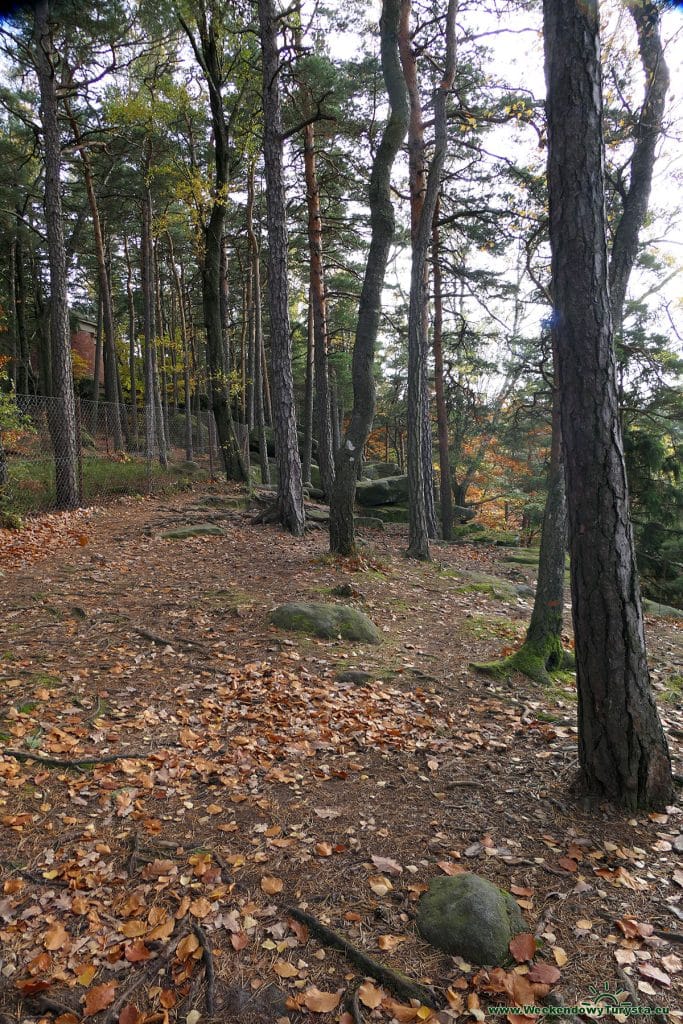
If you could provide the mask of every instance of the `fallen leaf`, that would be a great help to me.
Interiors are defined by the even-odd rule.
[[[526,976],[530,982],[545,985],[552,985],[557,983],[561,977],[561,973],[556,966],[543,962],[538,962],[533,965]]]
[[[371,859],[375,867],[379,872],[385,872],[390,875],[395,876],[402,874],[403,868],[400,863],[393,859],[372,854]]]
[[[142,940],[139,939],[126,945],[124,952],[125,959],[131,963],[143,962],[151,958],[153,954]]]
[[[46,931],[43,937],[43,944],[46,950],[55,951],[61,949],[69,939],[68,934],[61,923],[57,922]]]
[[[328,842],[320,842],[315,844],[314,849],[315,853],[319,856],[324,857],[328,857],[332,855],[333,851],[332,845]]]
[[[325,992],[321,991],[315,986],[310,986],[303,994],[302,1001],[306,1008],[313,1012],[320,1013],[326,1013],[336,1008],[339,1004],[342,992]]]
[[[402,942],[406,941],[405,936],[399,936],[388,934],[378,936],[378,948],[385,951],[392,951],[398,947]]]
[[[374,1009],[380,1005],[384,996],[382,989],[375,986],[372,981],[366,980],[359,986],[358,991],[359,1000],[369,1009]]]
[[[144,1016],[135,1005],[129,1003],[124,1006],[121,1011],[118,1018],[118,1024],[140,1024]]]
[[[85,1016],[92,1016],[111,1005],[114,1001],[117,982],[108,982],[101,985],[91,988],[87,993],[85,997]]]
[[[369,886],[374,893],[379,896],[383,896],[393,889],[393,885],[389,879],[382,875],[378,875],[376,876],[371,876],[368,880]]]
[[[97,967],[92,964],[88,965],[84,965],[76,971],[78,982],[79,985],[85,988],[89,987],[93,980],[97,972]]]
[[[534,936],[530,933],[524,932],[515,936],[510,942],[508,947],[510,952],[516,961],[520,963],[533,959],[536,951],[536,944]]]
[[[552,950],[557,966],[561,967],[565,966],[568,961],[568,957],[564,948],[557,946],[553,946]]]
[[[274,972],[281,978],[290,978],[298,975],[298,970],[294,965],[287,961],[281,960],[276,960],[273,966]]]
[[[263,892],[269,895],[273,895],[282,891],[284,884],[283,880],[277,876],[266,875],[261,878],[260,886]]]
[[[189,911],[191,915],[202,921],[212,911],[211,903],[204,897],[202,896],[191,902],[189,906]]]
[[[232,946],[235,951],[239,951],[247,946],[249,942],[249,939],[246,933],[242,931],[230,935],[230,941]]]
[[[671,983],[670,977],[664,972],[654,965],[646,963],[640,963],[638,966],[638,972],[644,977],[653,980],[666,987],[669,987]]]

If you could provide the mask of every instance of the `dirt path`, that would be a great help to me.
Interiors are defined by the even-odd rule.
[[[330,560],[322,530],[297,541],[273,528],[254,527],[236,497],[230,508],[201,504],[201,494],[164,501],[131,501],[57,521],[43,547],[0,544],[4,609],[0,631],[3,744],[58,761],[121,756],[123,760],[73,768],[0,757],[0,844],[4,889],[0,904],[5,1020],[44,1019],[74,1024],[85,1016],[131,1024],[184,1020],[194,1008],[208,1021],[205,997],[212,991],[216,1021],[343,1020],[341,999],[354,971],[341,955],[323,947],[287,918],[286,907],[302,905],[370,955],[450,992],[437,1019],[445,1021],[500,1000],[484,973],[436,952],[419,939],[412,924],[418,897],[433,875],[471,869],[518,893],[527,921],[542,943],[538,957],[561,970],[555,990],[569,1006],[591,996],[590,986],[634,987],[640,1004],[681,1007],[679,946],[650,932],[677,928],[683,874],[680,808],[627,821],[611,812],[584,812],[567,795],[575,764],[575,694],[569,681],[545,692],[518,678],[499,685],[469,670],[470,661],[494,657],[522,638],[530,609],[533,568],[508,561],[498,548],[437,546],[432,565],[405,561],[402,527],[367,534],[368,545],[356,562]],[[287,635],[268,624],[269,609],[286,599],[339,600],[331,591],[342,586],[383,632],[379,647]],[[654,677],[675,755],[679,754],[681,623],[651,618],[647,627]],[[365,1020],[426,1020],[429,1013],[369,987],[361,1004]],[[197,520],[218,522],[224,535],[165,541],[162,530]],[[334,679],[349,668],[370,673],[365,685]],[[216,979],[207,986],[205,945],[210,949]]]

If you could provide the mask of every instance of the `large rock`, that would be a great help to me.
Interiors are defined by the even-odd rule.
[[[368,507],[397,504],[408,500],[408,478],[405,474],[376,480],[359,481],[356,486],[356,499],[359,504]]]
[[[399,466],[395,463],[385,462],[369,462],[364,464],[363,470],[364,474],[368,479],[375,480],[400,475],[401,471]]]
[[[480,876],[469,872],[457,875],[432,878],[428,891],[419,900],[416,924],[421,934],[429,943],[449,954],[461,956],[470,963],[481,965],[502,965],[510,959],[509,943],[516,934],[527,930],[517,903],[511,895]]]
[[[270,621],[275,625],[288,630],[305,633],[309,635],[332,639],[340,636],[344,639],[357,640],[369,643],[379,643],[381,639],[380,634],[370,619],[362,612],[355,608],[343,605],[318,603],[288,603],[277,608],[270,614]]]
[[[178,527],[160,534],[163,539],[186,539],[191,537],[213,535],[219,536],[224,535],[224,530],[216,524],[212,523],[199,523]]]

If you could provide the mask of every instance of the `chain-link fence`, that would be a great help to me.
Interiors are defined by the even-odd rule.
[[[159,493],[198,479],[210,479],[222,474],[222,461],[213,413],[207,410],[191,411],[167,409],[141,404],[134,406],[75,398],[73,405],[56,398],[16,395],[10,408],[5,401],[0,426],[0,511],[6,520],[73,504],[89,505],[118,495]],[[244,454],[248,457],[248,432],[237,429]]]

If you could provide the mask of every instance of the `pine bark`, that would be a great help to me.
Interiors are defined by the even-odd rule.
[[[551,261],[560,409],[566,474],[572,579],[572,603],[576,645],[580,773],[583,790],[593,799],[605,799],[628,808],[661,807],[672,800],[671,762],[649,683],[640,592],[628,506],[628,490],[619,419],[608,283],[598,11],[596,0],[577,5],[558,0],[544,0],[544,34],[546,58]]]
[[[40,94],[40,115],[43,134],[45,173],[44,194],[50,289],[50,345],[53,401],[49,403],[49,423],[55,464],[56,486],[56,503],[58,508],[76,508],[80,503],[78,472],[78,445],[69,328],[67,266],[64,238],[61,199],[61,144],[58,120],[58,87],[56,79],[56,59],[50,23],[50,0],[37,0],[34,9],[34,55]]]
[[[432,252],[434,315],[432,343],[434,359],[435,395],[439,449],[440,484],[440,504],[442,536],[444,540],[451,540],[453,523],[453,505],[449,454],[448,415],[445,394],[443,355],[443,310],[442,277],[440,261],[439,203],[437,198],[432,227]]]
[[[334,479],[334,464],[328,362],[328,332],[324,269],[321,208],[316,166],[314,126],[312,122],[304,128],[304,162],[308,219],[308,238],[310,258],[310,296],[313,318],[315,398],[315,417],[318,445],[318,461],[322,487],[325,497],[329,499]]]
[[[369,187],[371,240],[360,299],[352,362],[353,404],[350,420],[344,439],[337,449],[335,459],[335,480],[330,503],[330,551],[342,555],[352,555],[356,552],[353,512],[357,467],[372,426],[375,404],[373,366],[381,307],[381,295],[389,252],[394,237],[395,223],[390,190],[390,181],[393,164],[407,131],[408,119],[408,102],[398,49],[398,30],[401,11],[406,0],[383,0],[380,28],[381,64],[390,105],[390,115],[374,158]]]
[[[277,17],[273,0],[259,0],[258,5],[262,58],[264,129],[263,144],[266,186],[268,245],[268,286],[270,317],[273,410],[278,482],[276,505],[278,517],[283,526],[296,536],[303,535],[305,525],[300,461],[297,436],[292,369],[292,351],[290,331],[287,252],[286,200],[283,161],[283,138],[279,78],[279,59],[277,41]]]
[[[431,429],[425,407],[428,337],[428,313],[429,299],[428,252],[447,144],[446,100],[455,76],[455,19],[458,0],[449,0],[446,18],[446,61],[443,76],[434,96],[435,141],[433,154],[427,172],[424,157],[424,135],[415,57],[410,44],[409,23],[409,2],[404,5],[399,35],[402,63],[410,99],[409,156],[411,167],[411,239],[412,257],[408,333],[408,417],[409,541],[407,555],[426,561],[430,558],[428,508],[433,508],[433,488],[431,464]],[[425,456],[429,450],[429,466]],[[430,437],[427,445],[425,433]]]
[[[214,185],[210,215],[204,229],[204,250],[201,266],[203,307],[207,344],[208,371],[210,376],[212,404],[225,471],[228,479],[248,481],[248,471],[243,459],[237,438],[229,398],[228,376],[221,310],[221,269],[225,214],[225,196],[229,182],[229,137],[225,114],[222,90],[223,83],[216,30],[202,5],[197,7],[199,41],[180,15],[181,23],[189,39],[208,86],[213,134],[215,165]]]

